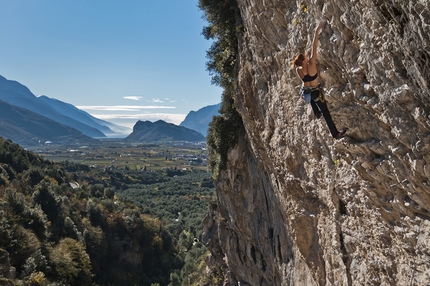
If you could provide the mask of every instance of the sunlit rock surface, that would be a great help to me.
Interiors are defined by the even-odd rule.
[[[238,0],[242,22],[238,24],[240,47],[238,90],[235,105],[242,116],[246,131],[238,145],[229,154],[228,169],[220,173],[217,181],[218,207],[210,212],[205,221],[205,241],[213,253],[207,262],[223,269],[224,285],[428,285],[430,278],[430,20],[430,1],[377,0],[275,1]],[[320,35],[318,65],[330,112],[339,130],[347,126],[349,137],[336,141],[331,137],[323,119],[315,119],[309,106],[297,94],[301,83],[289,65],[295,54],[308,50],[317,23],[324,18],[327,22]]]

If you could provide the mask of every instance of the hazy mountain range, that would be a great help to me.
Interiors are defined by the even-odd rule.
[[[182,126],[178,126],[161,120],[155,122],[145,121],[139,121],[135,124],[133,128],[133,132],[127,137],[124,139],[127,141],[151,142],[156,141],[206,141],[205,136],[198,132]]]
[[[70,143],[94,143],[96,140],[69,126],[65,125],[21,107],[15,106],[0,100],[0,136],[4,138],[10,139],[21,145],[26,146],[42,143],[49,141],[53,142]]]
[[[190,111],[184,120],[180,125],[191,129],[196,131],[206,136],[207,134],[209,124],[212,120],[214,116],[218,115],[221,104],[220,102],[219,104],[207,106],[202,108],[197,111]]]
[[[100,138],[124,133],[124,127],[96,118],[70,104],[45,96],[36,97],[27,87],[16,81],[9,80],[0,75],[0,136],[12,140],[24,146],[32,145],[47,141],[78,143],[94,142],[94,138]],[[127,137],[127,141],[182,141],[205,141],[204,137],[207,133],[208,124],[217,113],[219,105],[205,107],[197,111],[191,111],[179,126],[160,121],[152,123],[148,121],[138,121],[133,129],[133,133]]]
[[[26,109],[60,123],[76,129],[88,136],[93,137],[104,137],[108,134],[114,134],[115,132],[109,128],[114,126],[114,124],[97,119],[85,112],[78,109],[72,105],[44,96],[37,97],[25,86],[18,82],[10,80],[0,76],[0,100],[8,103],[12,105]]]

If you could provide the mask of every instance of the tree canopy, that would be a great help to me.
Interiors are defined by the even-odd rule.
[[[206,39],[213,39],[214,41],[211,47],[207,52],[208,61],[206,65],[207,69],[212,77],[212,83],[220,86],[224,89],[222,98],[222,102],[219,116],[215,116],[209,127],[207,141],[210,153],[209,165],[211,169],[216,175],[218,171],[226,167],[227,157],[228,150],[237,144],[239,135],[243,129],[243,124],[241,116],[237,111],[234,105],[234,99],[237,77],[238,43],[237,35],[240,31],[241,19],[236,0],[199,0],[199,6],[204,12],[205,17],[209,24],[203,30],[203,34]]]

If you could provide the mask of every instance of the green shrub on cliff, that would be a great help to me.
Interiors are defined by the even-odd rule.
[[[210,24],[202,30],[205,38],[214,40],[213,44],[207,52],[208,61],[206,65],[209,72],[212,77],[212,83],[220,86],[224,89],[223,94],[222,103],[219,116],[215,116],[209,127],[207,139],[210,155],[209,162],[209,166],[216,176],[218,171],[224,169],[226,166],[228,150],[237,144],[239,135],[243,129],[243,125],[241,117],[235,108],[234,103],[234,96],[237,76],[236,63],[238,55],[237,24],[240,20],[240,17],[236,0],[199,0],[199,8],[204,11],[205,18]]]
[[[235,67],[238,51],[238,43],[236,35],[236,26],[238,11],[238,6],[236,0],[199,0],[199,8],[204,12],[204,16],[210,25],[204,27],[202,34],[207,39],[213,39],[214,41],[211,47],[207,52],[208,61],[206,66],[212,77],[212,83],[219,85],[224,88],[234,85],[236,77],[235,74]]]
[[[228,150],[237,144],[239,135],[243,129],[243,125],[241,117],[235,109],[233,104],[233,100],[231,96],[226,96],[226,92],[224,91],[222,103],[219,116],[215,116],[210,124],[207,139],[207,143],[210,151],[209,156],[209,168],[217,174],[218,171],[226,168]]]

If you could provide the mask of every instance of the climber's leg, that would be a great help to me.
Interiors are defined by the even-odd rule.
[[[325,102],[317,101],[315,103],[321,111],[332,136],[335,138],[337,137],[339,132],[336,127],[332,119],[329,111]],[[311,104],[313,101],[312,99]]]
[[[314,115],[318,118],[322,117],[321,116],[321,112],[317,105],[316,104],[314,100],[311,100],[310,102]],[[312,93],[317,92],[319,93],[319,91],[312,91],[314,92]],[[312,95],[313,98],[313,93]]]

